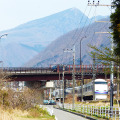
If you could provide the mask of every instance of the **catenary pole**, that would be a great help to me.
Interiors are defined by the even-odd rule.
[[[111,118],[113,117],[113,80],[114,80],[114,74],[113,74],[114,69],[113,69],[114,63],[113,61],[111,61],[111,74],[110,74],[110,116]],[[96,4],[95,3],[91,4],[89,0],[88,6],[111,6],[111,13],[112,13],[112,6],[113,6],[112,3],[113,0],[110,0],[111,1],[111,5],[102,5],[102,4],[100,4],[99,2]],[[114,44],[113,44],[113,39],[111,38],[111,51],[112,51],[112,53],[111,53],[111,57],[113,57],[113,52],[115,51],[113,49]],[[108,33],[108,32],[102,32],[102,33]],[[105,22],[105,21],[100,21],[100,22]],[[96,33],[100,33],[100,32],[96,32]],[[109,33],[110,33],[110,32]]]
[[[64,69],[65,71],[64,66],[63,64],[63,97],[62,95],[63,99],[63,109],[64,107]]]
[[[73,99],[72,108],[74,111],[75,98],[75,44],[73,47]]]
[[[85,36],[81,38],[80,41],[80,66],[82,71],[80,72],[82,72],[81,75],[82,76],[81,79],[81,101],[83,101],[83,85],[84,81],[83,74],[83,68],[81,56],[82,53],[81,48],[81,43],[84,38],[86,38],[86,36]]]
[[[64,49],[64,52],[71,52],[73,53],[73,69],[72,74],[73,88],[73,97],[72,104],[72,108],[74,111],[75,98],[75,46],[74,44],[73,49],[69,50],[68,49],[65,51]]]

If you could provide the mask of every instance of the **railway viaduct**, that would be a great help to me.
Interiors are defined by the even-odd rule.
[[[44,88],[45,90],[45,85],[47,81],[62,80],[63,69],[62,71],[58,66],[57,69],[52,69],[51,67],[45,68],[23,68],[19,67],[21,68],[3,68],[2,71],[7,74],[7,75],[10,79],[12,81],[25,81],[25,85],[28,87],[32,88],[35,85],[33,84],[37,84],[37,87],[38,85],[40,89]],[[81,80],[82,75],[83,73],[84,79],[92,79],[93,75],[93,71],[92,66],[90,66],[84,65],[83,67],[79,66],[75,66],[75,79],[77,80]],[[101,78],[105,79],[105,76],[108,80],[110,78],[110,74],[105,75],[105,69],[103,67],[99,66],[97,66],[96,69],[96,78]],[[67,70],[64,71],[64,79],[71,80],[72,80],[73,66],[68,66]],[[41,96],[43,96],[42,94],[44,93],[41,93]]]

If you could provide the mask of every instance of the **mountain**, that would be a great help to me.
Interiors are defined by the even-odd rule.
[[[75,45],[76,55],[75,63],[79,65],[80,63],[80,40],[82,40],[81,44],[81,51],[83,64],[92,64],[92,59],[89,54],[89,53],[91,50],[92,49],[88,47],[88,44],[96,45],[99,49],[100,48],[104,46],[110,47],[110,34],[95,34],[95,32],[101,32],[110,31],[109,28],[110,23],[106,23],[101,22],[103,23],[93,23],[85,28],[84,30],[80,29],[76,29],[72,31],[71,31],[64,35],[60,37],[51,43],[47,48],[32,59],[26,64],[23,66],[31,67],[29,66],[35,67],[44,66],[48,66],[52,64],[72,64],[73,62],[73,58],[72,52],[63,52],[63,50],[71,50],[73,45],[74,43]],[[107,21],[110,19],[108,18],[102,20]],[[86,39],[85,37],[86,35]]]
[[[106,19],[110,16],[105,16],[97,15],[99,16],[95,16],[89,19],[93,22],[98,21],[99,21],[106,18]]]
[[[1,35],[5,33],[8,33],[8,35],[6,39],[4,38],[1,39],[1,48],[0,60],[4,62],[4,66],[11,67],[19,67],[21,66],[31,59],[41,51],[42,51],[53,41],[59,37],[67,33],[72,30],[77,29],[75,28],[80,28],[84,26],[84,22],[86,21],[86,27],[89,23],[89,18],[86,16],[79,10],[75,8],[72,8],[49,16],[35,20],[29,22],[18,26],[16,28],[5,31],[1,31]],[[83,18],[82,20],[81,22],[81,18]]]

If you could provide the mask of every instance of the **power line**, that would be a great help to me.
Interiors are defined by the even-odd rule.
[[[74,35],[73,35],[72,39],[73,41],[79,29],[79,26],[75,31]],[[87,9],[87,5],[84,12],[84,14],[82,16],[81,20],[79,24],[80,25],[81,24],[84,17],[85,13]]]
[[[75,38],[78,31],[79,31],[79,27],[80,26],[78,26],[75,31],[70,42],[66,45],[66,47],[70,47],[70,43],[72,43],[72,42]],[[79,25],[81,24],[86,12],[88,6],[86,6],[85,10],[79,23]]]
[[[75,44],[78,40],[78,39],[81,35],[83,31],[85,26],[88,19],[88,18],[85,20],[85,22],[84,26],[83,26],[81,31],[79,35],[78,33],[78,36],[73,45],[75,45]],[[89,17],[92,7],[92,5],[88,14],[88,17]]]
[[[84,33],[86,37],[87,36],[89,36],[89,34],[87,35],[86,34],[88,30],[89,29],[93,19],[91,19],[88,26],[86,28]],[[96,11],[96,7],[93,14],[94,17]],[[77,41],[76,42],[77,44]],[[78,45],[78,47],[79,47],[79,46]]]
[[[79,26],[78,26],[73,35],[71,40],[66,46],[63,50],[67,47],[69,48],[70,47],[70,43],[72,43],[72,42],[75,38],[77,33],[79,30]],[[80,25],[84,17],[88,6],[86,6],[85,10],[79,23],[79,25]],[[64,55],[62,55],[62,61],[63,63],[63,59]]]

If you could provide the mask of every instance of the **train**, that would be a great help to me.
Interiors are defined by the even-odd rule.
[[[93,94],[95,94],[95,100],[103,100],[107,99],[108,93],[108,84],[106,80],[102,79],[95,79],[94,84],[92,83],[94,82],[90,82],[88,83],[83,85],[83,100],[93,100]],[[75,93],[77,97],[78,100],[81,100],[82,87],[81,86],[77,86],[76,88],[75,86]],[[56,100],[57,100],[61,98],[62,98],[63,92],[63,90],[61,89],[57,89],[53,91],[55,92],[54,93]],[[64,93],[66,97],[68,94],[72,94],[73,90],[73,88],[66,88]],[[93,89],[94,87],[94,91],[93,93]]]
[[[54,72],[60,71],[61,73],[63,70],[63,65],[55,65],[51,67],[51,70]],[[64,71],[68,71],[69,69],[67,65],[64,65]]]

